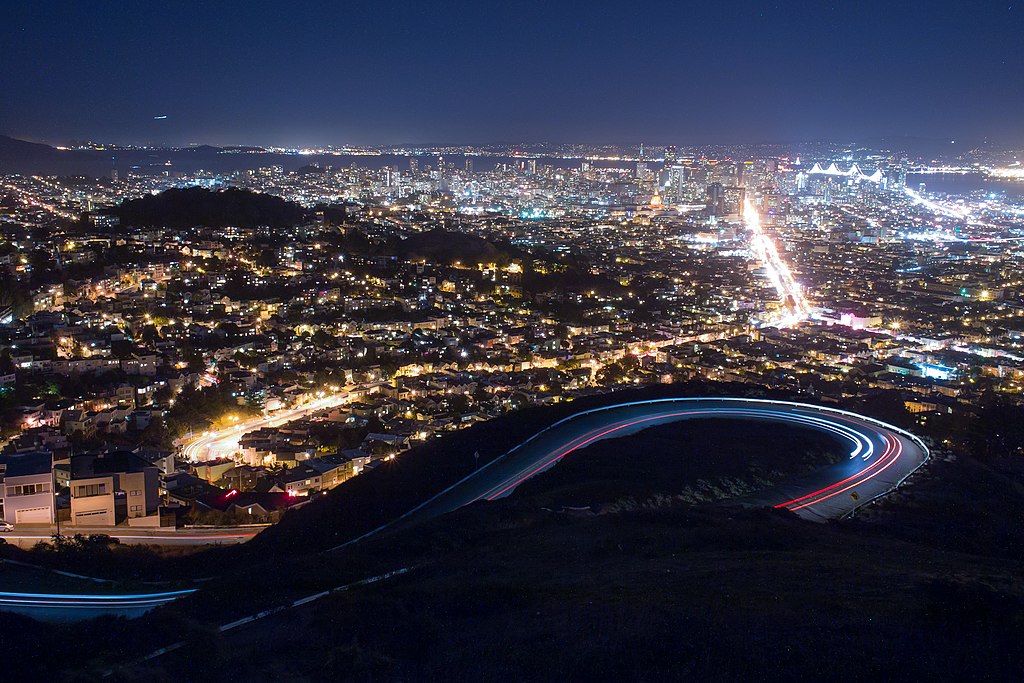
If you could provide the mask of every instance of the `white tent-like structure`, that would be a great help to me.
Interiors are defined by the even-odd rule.
[[[881,171],[877,169],[870,175],[865,174],[855,162],[847,171],[840,170],[834,161],[827,168],[823,169],[817,161],[807,173],[817,175],[825,175],[851,178],[857,181],[868,181],[876,184],[881,182],[884,176]]]

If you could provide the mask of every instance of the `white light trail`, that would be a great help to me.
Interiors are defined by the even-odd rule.
[[[763,230],[759,213],[748,198],[744,205],[743,217],[747,228],[751,233],[751,246],[754,252],[763,265],[770,281],[781,299],[784,310],[780,317],[766,322],[771,325],[782,328],[791,327],[808,318],[811,312],[810,306],[803,294],[800,286],[795,280],[788,266],[782,259],[774,242]]]
[[[187,460],[195,462],[206,461],[229,456],[238,451],[241,438],[247,433],[265,427],[275,427],[320,411],[343,404],[349,399],[347,392],[339,392],[320,397],[296,407],[279,411],[266,416],[249,419],[224,428],[206,433],[183,447],[183,455]]]
[[[942,205],[925,198],[919,193],[913,190],[908,187],[904,189],[907,195],[914,203],[925,207],[933,212],[964,220],[969,219],[970,215],[968,211],[960,207]]]

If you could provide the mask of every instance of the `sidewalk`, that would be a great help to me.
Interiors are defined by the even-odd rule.
[[[187,545],[205,545],[234,544],[247,541],[265,528],[264,526],[187,528],[179,529],[165,527],[159,528],[129,527],[125,525],[113,527],[73,527],[62,523],[60,531],[64,536],[99,534],[105,534],[118,539],[122,544]],[[26,525],[17,525],[14,531],[0,534],[0,538],[17,547],[28,549],[42,541],[48,541],[56,532],[56,526]]]

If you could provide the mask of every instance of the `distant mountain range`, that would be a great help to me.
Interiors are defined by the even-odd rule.
[[[71,166],[80,161],[75,152],[63,152],[47,145],[29,142],[5,136],[0,135],[0,173],[64,173],[62,167],[66,165]]]
[[[0,174],[81,175],[93,177],[109,177],[114,168],[123,176],[130,170],[146,173],[155,173],[163,170],[190,171],[200,168],[208,168],[212,170],[230,170],[239,165],[237,158],[219,168],[216,162],[218,156],[224,157],[220,148],[204,145],[182,149],[63,150],[44,144],[34,143],[6,136],[0,135]]]

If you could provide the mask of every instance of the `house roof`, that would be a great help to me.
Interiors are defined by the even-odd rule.
[[[52,469],[52,457],[50,453],[40,452],[30,452],[32,453],[16,454],[0,456],[0,464],[6,465],[6,476],[25,476],[50,473]]]
[[[257,505],[268,511],[282,510],[296,503],[296,498],[285,493],[271,492],[242,492],[232,489],[224,492],[199,498],[196,502],[208,508],[225,512],[233,507],[242,508]]]
[[[154,466],[136,454],[128,451],[116,451],[111,453],[95,454],[84,454],[71,457],[71,468],[72,478],[86,478],[99,475],[117,473],[128,473],[141,472]]]

